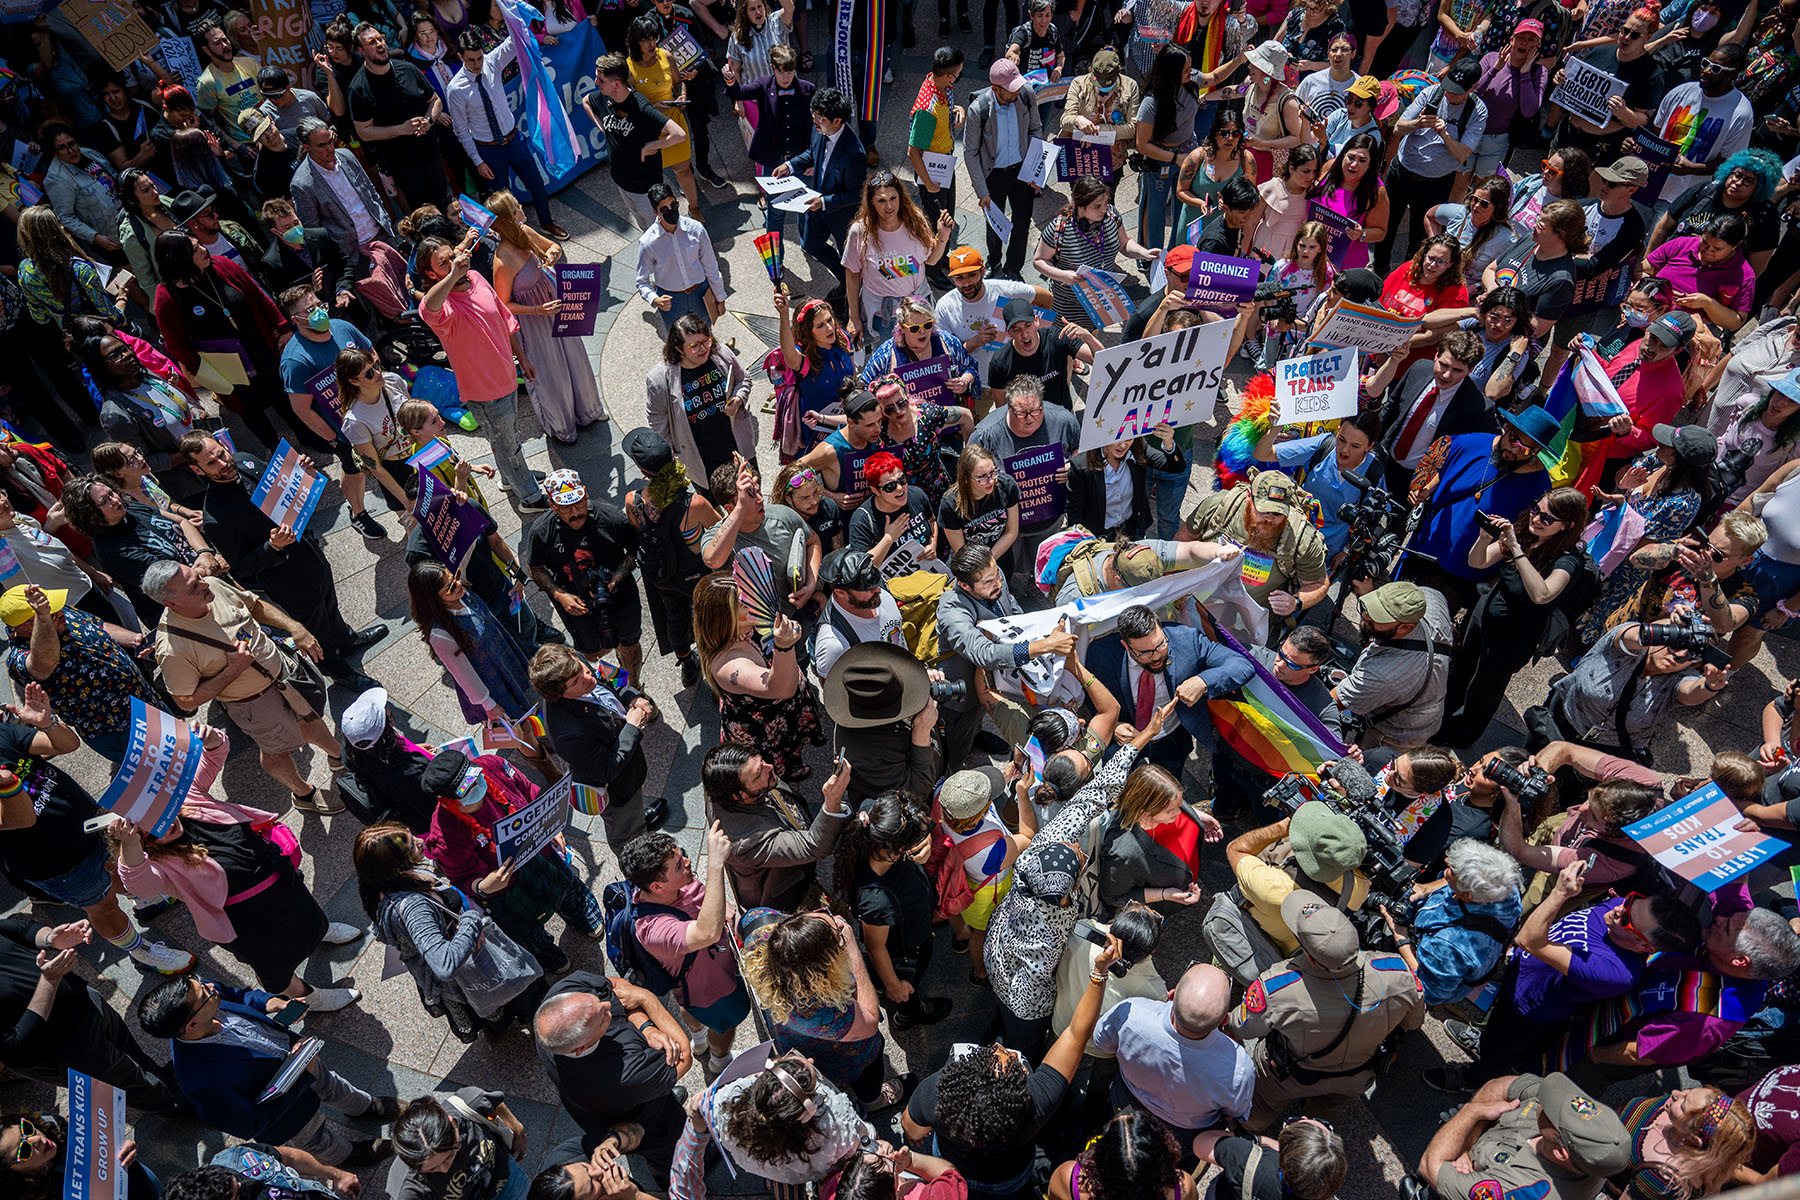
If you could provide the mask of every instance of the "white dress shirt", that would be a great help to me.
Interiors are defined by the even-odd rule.
[[[359,244],[364,247],[380,233],[380,227],[363,202],[355,186],[335,161],[330,168],[321,167],[315,160],[313,167],[315,174],[323,178],[351,217]]]
[[[516,129],[516,121],[507,101],[501,82],[501,71],[516,58],[513,39],[509,37],[486,54],[480,76],[472,76],[465,65],[452,79],[445,90],[445,102],[453,130],[471,159],[478,163],[482,162],[477,147],[478,142],[495,143],[505,139]],[[480,93],[485,83],[500,128],[494,128],[488,118]]]
[[[635,285],[639,294],[651,305],[661,295],[687,291],[702,283],[709,284],[714,298],[722,303],[726,297],[722,278],[712,243],[705,229],[698,221],[684,215],[679,217],[675,228],[671,231],[659,220],[653,221],[640,237]]]
[[[1136,725],[1136,698],[1145,669],[1128,655],[1127,680],[1128,689],[1122,718],[1131,724]],[[1159,709],[1168,704],[1172,698],[1168,683],[1168,675],[1166,669],[1153,673],[1156,686],[1154,708]],[[1159,741],[1173,732],[1179,723],[1170,719],[1152,740]]]

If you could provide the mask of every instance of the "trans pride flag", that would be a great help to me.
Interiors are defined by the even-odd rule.
[[[1241,699],[1209,699],[1208,708],[1215,727],[1227,743],[1248,762],[1274,777],[1294,773],[1317,779],[1320,765],[1344,757],[1346,748],[1313,713],[1305,709],[1262,663],[1253,658],[1222,624],[1217,629],[1225,644],[1251,662],[1256,674],[1241,690]]]
[[[407,464],[420,471],[429,471],[454,457],[451,447],[440,438],[434,438],[412,455],[405,460]]]
[[[524,0],[497,0],[517,52],[517,61],[520,68],[521,108],[519,119],[538,157],[556,177],[566,174],[585,153],[559,97],[555,84],[545,64],[536,39],[527,28],[528,23],[544,21],[543,13]]]
[[[1587,488],[1598,481],[1600,467],[1604,466],[1607,438],[1589,442],[1571,442],[1570,438],[1582,415],[1601,421],[1628,411],[1590,343],[1584,342],[1565,362],[1544,401],[1544,408],[1560,425],[1553,443],[1539,457],[1552,472],[1552,485]]]
[[[1078,268],[1076,284],[1072,285],[1075,295],[1096,329],[1129,321],[1135,310],[1118,277],[1109,272],[1088,266]]]

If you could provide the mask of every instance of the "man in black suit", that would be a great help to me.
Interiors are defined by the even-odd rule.
[[[802,246],[809,255],[824,264],[842,285],[844,274],[841,259],[849,227],[860,205],[868,165],[863,144],[849,124],[851,101],[836,87],[823,87],[814,92],[811,108],[814,131],[809,148],[773,169],[776,177],[812,174],[811,187],[822,194],[810,212],[801,215]],[[828,237],[836,242],[835,254],[827,245]]]
[[[1471,331],[1455,330],[1445,336],[1433,358],[1417,361],[1388,389],[1382,408],[1382,426],[1387,431],[1380,446],[1386,461],[1387,488],[1392,495],[1405,497],[1415,469],[1436,438],[1479,432],[1498,432],[1493,404],[1468,376],[1484,357],[1481,339]],[[1383,368],[1363,387],[1370,396],[1386,385],[1392,373]],[[1402,356],[1394,355],[1388,360],[1395,363]]]
[[[546,732],[554,751],[567,762],[576,782],[607,791],[607,804],[601,815],[607,841],[615,855],[632,839],[663,824],[668,813],[665,800],[658,796],[646,803],[640,795],[648,769],[641,743],[642,729],[655,719],[655,705],[634,688],[619,689],[599,678],[587,660],[570,646],[552,643],[539,648],[528,665],[533,686],[543,698]]]

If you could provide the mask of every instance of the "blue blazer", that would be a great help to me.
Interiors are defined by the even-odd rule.
[[[856,133],[853,121],[847,121],[827,162],[825,158],[826,137],[815,129],[808,148],[787,162],[793,173],[799,175],[812,172],[813,188],[822,194],[824,215],[835,224],[840,219],[847,225],[860,204],[864,180],[868,170],[865,148]]]
[[[1206,683],[1206,694],[1201,703],[1193,706],[1176,704],[1176,715],[1198,745],[1210,752],[1216,745],[1213,726],[1204,700],[1234,692],[1251,679],[1255,671],[1249,659],[1211,640],[1193,626],[1165,621],[1162,625],[1170,645],[1170,663],[1162,674],[1172,697],[1178,684],[1197,675]],[[1129,658],[1117,633],[1094,642],[1090,647],[1086,666],[1121,703],[1123,721],[1135,724],[1136,698],[1128,679]]]
[[[320,1100],[312,1087],[300,1082],[286,1093],[263,1104],[256,1102],[285,1059],[223,1042],[194,1042],[171,1038],[170,1049],[175,1079],[200,1119],[233,1136],[272,1145],[282,1145],[295,1136],[320,1108]],[[231,1013],[262,1024],[284,1048],[293,1044],[293,1035],[272,1021],[263,1008],[274,994],[254,989],[235,988],[214,981],[221,998],[220,1014]]]

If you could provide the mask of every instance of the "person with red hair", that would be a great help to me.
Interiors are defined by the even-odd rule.
[[[867,552],[887,577],[907,571],[888,571],[888,559],[896,553],[909,556],[919,566],[935,562],[938,531],[932,504],[924,489],[912,484],[900,458],[888,451],[880,451],[866,459],[864,474],[873,502],[859,507],[851,517],[848,530],[848,547]]]

